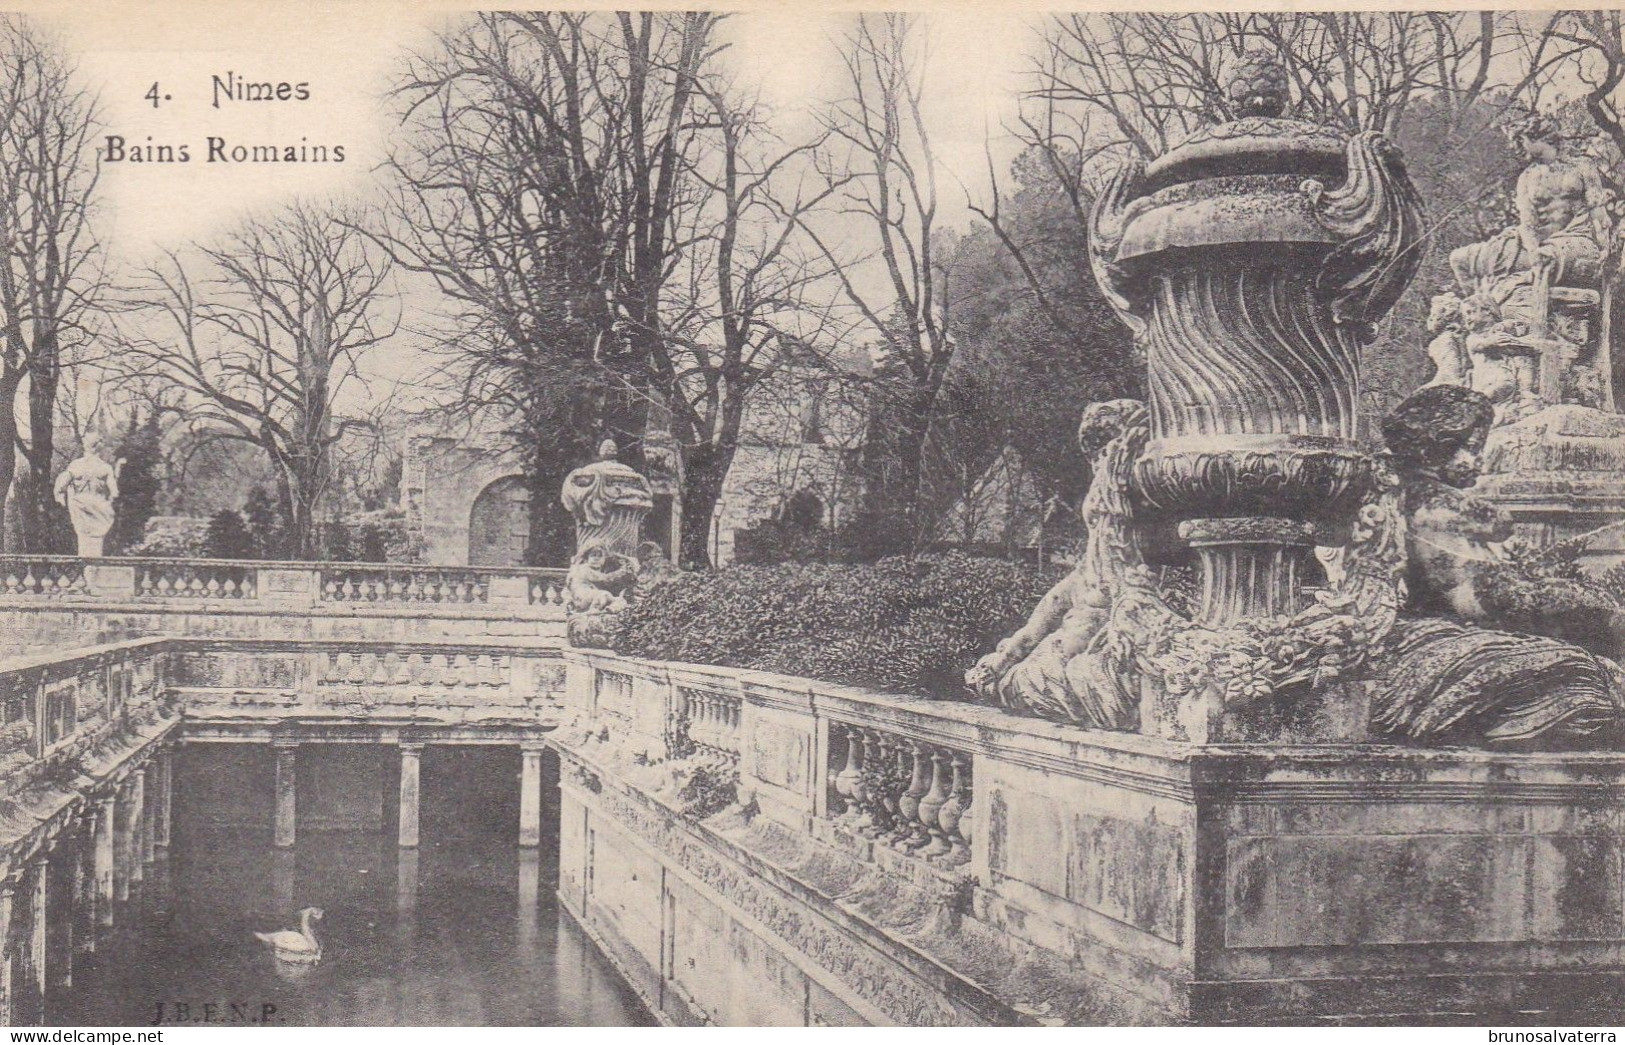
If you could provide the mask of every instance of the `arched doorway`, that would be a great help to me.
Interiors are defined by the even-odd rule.
[[[520,476],[508,476],[490,483],[476,498],[470,514],[468,563],[472,566],[513,567],[526,565],[530,529],[530,494]]]

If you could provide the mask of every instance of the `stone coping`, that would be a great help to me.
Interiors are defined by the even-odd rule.
[[[1479,800],[1490,794],[1526,801],[1574,801],[1579,792],[1600,801],[1625,799],[1625,752],[1520,752],[1465,748],[1425,748],[1375,743],[1325,744],[1194,744],[1122,732],[1087,729],[1018,715],[990,706],[874,691],[746,669],[645,660],[604,651],[565,648],[565,662],[677,686],[702,687],[841,723],[902,733],[909,737],[1067,776],[1090,777],[1109,769],[1114,784],[1136,783],[1144,789],[1190,800],[1199,793],[1218,800],[1371,800],[1383,797]]]
[[[32,671],[133,654],[183,652],[323,652],[327,651],[354,652],[394,651],[475,653],[483,655],[538,655],[555,658],[563,651],[556,640],[524,636],[502,639],[450,636],[432,639],[314,638],[199,636],[151,636],[61,650],[0,658],[0,674]]]
[[[132,556],[83,557],[72,555],[38,555],[22,553],[0,553],[0,564],[8,561],[116,566],[129,565],[164,565],[213,568],[251,568],[295,572],[349,570],[409,572],[451,572],[488,576],[514,576],[564,578],[569,570],[561,567],[500,567],[342,561],[227,559],[198,557]]]

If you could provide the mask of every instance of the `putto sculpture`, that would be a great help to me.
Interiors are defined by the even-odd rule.
[[[1149,410],[1119,401],[1089,408],[1083,432],[1113,421],[1084,504],[1090,551],[1020,629],[966,675],[971,689],[1012,709],[1079,724],[1202,742],[1278,740],[1509,744],[1536,747],[1618,742],[1625,681],[1607,655],[1621,638],[1620,614],[1577,582],[1521,575],[1499,550],[1511,524],[1495,505],[1469,494],[1497,411],[1487,395],[1446,379],[1417,392],[1384,421],[1387,449],[1362,443],[1358,426],[1361,345],[1413,276],[1419,256],[1420,206],[1396,150],[1375,133],[1343,139],[1324,129],[1284,118],[1286,81],[1256,57],[1241,70],[1231,94],[1241,118],[1203,131],[1149,165],[1132,164],[1113,178],[1096,207],[1092,248],[1097,277],[1147,356]],[[1473,335],[1500,320],[1503,301],[1485,287],[1464,302],[1455,296],[1434,300],[1435,360],[1464,372],[1476,364]],[[1530,631],[1505,593],[1578,608],[1539,635],[1494,629],[1503,622]],[[1196,608],[1186,612],[1169,579],[1193,562],[1200,579]],[[1325,547],[1326,581],[1314,584],[1307,551]]]
[[[568,641],[577,646],[606,646],[613,615],[624,608],[636,585],[641,567],[639,559],[643,520],[654,505],[650,485],[642,475],[615,459],[619,448],[608,438],[600,444],[598,460],[568,473],[561,492],[561,500],[576,522],[576,550],[564,589]]]
[[[54,495],[58,503],[67,507],[77,539],[77,554],[82,557],[102,557],[104,541],[114,522],[116,502],[119,496],[118,482],[123,460],[109,463],[104,456],[105,439],[99,432],[91,431],[84,438],[82,455],[66,466],[54,483]]]

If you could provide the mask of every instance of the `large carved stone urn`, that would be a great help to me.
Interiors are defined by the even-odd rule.
[[[1142,513],[1170,525],[1196,551],[1202,578],[1200,622],[1211,626],[1299,609],[1303,563],[1315,544],[1341,544],[1366,486],[1370,461],[1357,442],[1361,347],[1413,276],[1420,260],[1421,206],[1396,149],[1375,132],[1348,136],[1282,115],[1288,98],[1285,72],[1255,56],[1230,87],[1237,119],[1202,130],[1149,164],[1136,161],[1119,170],[1099,197],[1093,215],[1092,260],[1100,284],[1146,355],[1151,438],[1136,467],[1135,486]]]
[[[641,567],[639,556],[643,521],[654,504],[648,479],[615,459],[616,445],[608,439],[600,446],[599,459],[568,474],[560,494],[564,507],[571,512],[576,524],[576,549],[565,587],[568,638],[576,646],[604,646],[613,615],[624,608],[636,585]]]

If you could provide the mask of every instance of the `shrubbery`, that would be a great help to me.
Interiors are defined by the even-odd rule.
[[[715,572],[683,574],[651,590],[622,616],[614,643],[616,651],[639,657],[749,668],[871,688],[940,697],[958,696],[964,673],[978,657],[1020,626],[1040,598],[1064,574],[1065,566],[1039,567],[949,553],[912,558],[894,557],[863,565],[792,563],[764,566],[739,566]]]

